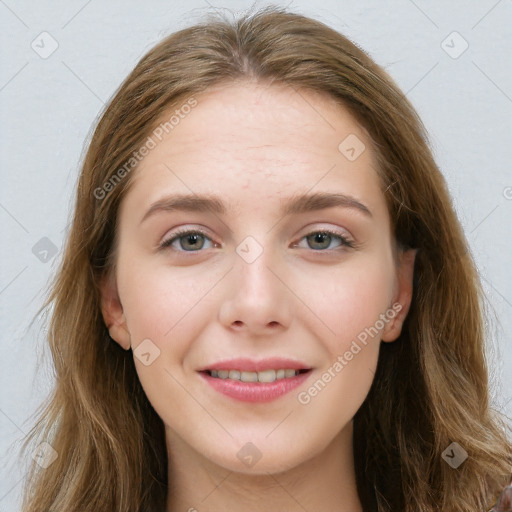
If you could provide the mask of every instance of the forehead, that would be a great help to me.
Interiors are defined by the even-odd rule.
[[[273,84],[235,83],[216,87],[194,97],[196,105],[179,113],[180,105],[176,105],[162,116],[158,124],[167,122],[174,114],[174,122],[158,137],[151,135],[156,145],[143,159],[131,177],[136,181],[130,193],[156,200],[163,191],[219,194],[236,199],[238,208],[250,203],[252,209],[265,205],[265,198],[289,196],[300,193],[331,190],[366,199],[377,211],[384,206],[373,149],[367,132],[357,122],[350,112],[331,97],[311,91]],[[254,204],[255,197],[260,197],[258,204]]]
[[[179,124],[163,135],[163,142],[170,141],[166,152],[176,154],[193,149],[200,156],[205,143],[210,151],[229,149],[229,156],[236,159],[239,150],[261,160],[270,155],[273,160],[281,154],[285,157],[290,150],[299,150],[297,157],[309,153],[327,156],[338,149],[338,144],[350,134],[369,143],[368,133],[357,122],[348,110],[329,96],[308,90],[300,90],[279,84],[265,85],[250,83],[223,84],[196,96],[197,106],[181,119],[174,118]],[[165,122],[172,110],[162,116],[160,121]],[[152,152],[155,158],[159,157],[158,152]],[[147,165],[153,160],[150,155]]]

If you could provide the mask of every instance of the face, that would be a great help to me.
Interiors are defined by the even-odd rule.
[[[165,423],[169,447],[189,451],[229,470],[250,473],[283,471],[315,457],[347,429],[370,389],[381,343],[396,340],[410,303],[413,260],[407,253],[394,259],[390,221],[377,173],[375,157],[369,137],[347,110],[319,94],[274,85],[230,84],[195,96],[197,104],[156,144],[130,178],[134,180],[119,210],[117,269],[114,276],[103,285],[103,316],[113,338],[126,349],[132,348],[139,379],[153,407]],[[189,195],[193,199],[176,203],[176,195]],[[310,200],[301,195],[318,195]]]

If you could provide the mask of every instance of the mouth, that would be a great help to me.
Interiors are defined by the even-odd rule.
[[[198,370],[199,374],[207,384],[217,392],[235,400],[247,402],[269,402],[277,399],[285,395],[305,382],[313,372],[313,368],[307,366],[300,362],[291,359],[273,358],[258,361],[242,358],[215,363]]]
[[[282,368],[278,369],[269,369],[261,371],[244,371],[236,369],[205,370],[202,372],[213,378],[220,379],[226,379],[248,383],[271,383],[279,380],[292,378],[304,373],[311,371],[311,369],[299,369]]]

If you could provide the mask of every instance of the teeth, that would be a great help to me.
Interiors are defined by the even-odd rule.
[[[256,372],[247,372],[243,371],[241,372],[240,373],[240,380],[243,382],[257,382],[258,380],[258,373]]]
[[[264,370],[266,371],[259,372],[258,375],[258,381],[261,382],[274,382],[276,379],[276,371],[274,370]],[[294,376],[295,375],[295,371],[293,371]]]
[[[211,370],[210,375],[215,378],[238,380],[244,382],[255,382],[270,383],[280,379],[293,377],[299,374],[299,370],[289,369],[270,369],[258,372],[250,372],[235,370]]]

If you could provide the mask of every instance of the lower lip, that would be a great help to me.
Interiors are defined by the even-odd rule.
[[[201,377],[218,392],[235,399],[246,402],[269,402],[275,400],[291,391],[299,386],[308,378],[312,371],[310,370],[296,376],[277,380],[273,382],[269,383],[252,382],[248,383],[230,379],[223,379],[210,376],[208,373],[200,372]]]

